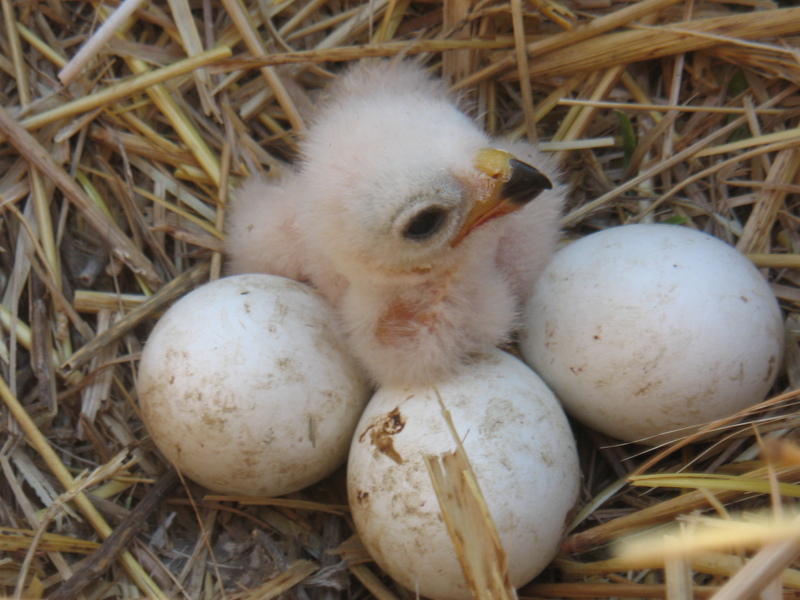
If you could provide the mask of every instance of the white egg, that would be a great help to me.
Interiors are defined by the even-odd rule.
[[[517,587],[534,578],[555,556],[564,531],[565,521],[578,496],[580,476],[575,444],[567,419],[552,392],[525,364],[510,355],[497,351],[436,385],[445,406],[450,412],[509,559],[510,580]],[[422,456],[454,452],[457,447],[447,426],[434,390],[429,387],[397,387],[382,387],[370,401],[356,429],[348,461],[348,496],[356,529],[367,550],[384,571],[404,587],[435,600],[455,600],[471,598],[465,579],[440,511],[439,504]]]
[[[354,360],[348,355],[332,324],[334,319],[327,304],[308,286],[280,277],[260,274],[232,276],[204,285],[181,299],[164,314],[150,335],[141,358],[138,389],[143,419],[155,444],[175,466],[193,480],[216,492],[269,496],[281,495],[304,488],[328,475],[345,461],[354,429],[370,390]]]
[[[622,440],[656,444],[694,432],[706,422],[729,416],[764,399],[773,383],[781,361],[783,345],[782,317],[774,295],[759,271],[739,251],[711,236],[683,227],[665,224],[623,226],[595,233],[573,243],[558,252],[542,276],[528,304],[521,346],[525,359],[553,389],[571,415],[592,428]]]

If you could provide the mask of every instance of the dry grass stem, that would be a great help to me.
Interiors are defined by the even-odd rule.
[[[632,598],[636,599],[645,598],[668,598],[667,586],[663,584],[617,583],[543,583],[529,586],[523,590],[531,596],[521,596],[522,599],[529,598],[566,598],[574,600],[582,599],[611,598]],[[700,599],[711,598],[719,591],[719,587],[705,586],[693,586],[691,592],[693,598]]]
[[[66,370],[76,370],[91,359],[94,354],[101,350],[153,314],[167,307],[177,299],[202,282],[207,277],[210,268],[208,264],[202,263],[192,269],[185,272],[166,285],[148,300],[129,312],[110,327],[96,336],[68,359],[62,368]]]
[[[460,438],[450,415],[437,391],[437,396],[444,420],[451,433],[457,448],[455,452],[439,456],[424,456],[425,461],[441,510],[442,515],[470,590],[475,598],[489,597],[501,600],[516,599],[516,591],[510,582],[507,557],[495,525]]]
[[[20,403],[14,396],[4,382],[0,378],[0,394],[9,412],[24,431],[29,441],[46,463],[61,485],[68,490],[72,489],[75,485],[74,479],[46,438],[42,435],[37,426],[29,417]],[[124,567],[134,583],[146,594],[155,599],[166,599],[166,596],[129,552],[124,552],[120,559]],[[84,492],[80,491],[74,495],[73,501],[102,538],[107,538],[113,531],[87,497]]]
[[[31,131],[94,109],[107,106],[117,100],[129,97],[158,84],[192,72],[203,66],[215,64],[231,56],[231,49],[225,46],[221,46],[154,71],[144,70],[138,75],[129,80],[112,85],[105,89],[92,93],[48,111],[25,118],[20,121],[20,125]]]
[[[778,578],[786,567],[794,561],[800,553],[800,542],[796,537],[764,548],[730,579],[714,597],[717,600],[746,600],[764,591],[774,579]]]
[[[750,488],[725,489],[712,492],[701,490],[691,492],[659,502],[635,512],[618,518],[572,535],[565,541],[565,550],[576,553],[583,553],[597,548],[624,535],[668,522],[679,516],[708,506],[709,502],[708,495],[711,494],[720,504],[727,504],[747,496],[750,492]],[[767,472],[766,468],[759,468],[744,475],[749,477],[762,480],[766,483]],[[800,469],[790,468],[781,472],[781,479],[795,480],[800,474]]]
[[[83,46],[59,72],[58,77],[64,85],[69,85],[86,65],[98,54],[101,48],[123,25],[144,2],[143,0],[124,0],[107,21],[91,36]]]
[[[562,33],[551,35],[540,41],[527,44],[527,54],[537,58],[543,55],[593,38],[601,34],[652,14],[656,14],[661,10],[677,3],[681,0],[643,0],[607,15],[589,21]],[[461,89],[472,86],[491,77],[495,77],[514,66],[516,54],[511,54],[505,58],[461,81],[457,89]]]
[[[748,109],[744,107],[725,107],[651,104],[624,102],[597,101],[565,98],[560,100],[557,104],[565,106],[588,106],[596,108],[603,108],[625,110],[654,111],[662,112],[673,111],[700,113],[743,114],[747,113]],[[776,115],[785,114],[785,111],[778,109],[756,109],[752,112],[763,115]],[[729,151],[747,146],[728,146]],[[697,153],[701,156],[710,154],[711,150]],[[721,146],[715,146],[712,150],[717,151]]]
[[[593,37],[585,41],[539,55],[530,70],[530,77],[572,74],[576,71],[596,71],[643,60],[649,60],[705,49],[724,43],[733,43],[741,39],[753,39],[763,37],[767,31],[770,36],[793,35],[800,33],[800,7],[750,13],[745,16],[733,16],[694,20],[675,26],[652,27],[645,30],[634,30]],[[726,37],[703,35],[715,31],[726,31]]]
[[[299,560],[287,568],[284,572],[255,589],[235,598],[238,600],[269,600],[276,597],[300,583],[319,569],[319,566],[312,562],[307,560]]]

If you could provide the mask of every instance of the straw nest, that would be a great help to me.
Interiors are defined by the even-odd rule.
[[[689,438],[656,450],[621,444],[577,427],[584,474],[583,494],[559,559],[519,595],[540,598],[765,598],[798,597],[800,571],[790,568],[800,549],[800,530],[785,506],[800,493],[800,454],[793,443],[800,372],[797,343],[800,272],[800,215],[797,210],[800,133],[800,10],[794,3],[765,0],[579,0],[483,1],[341,0],[116,2],[0,0],[0,229],[2,449],[0,453],[0,595],[29,598],[156,598],[227,599],[410,597],[382,575],[353,538],[340,474],[288,499],[251,499],[214,497],[165,466],[138,418],[136,398],[137,360],[149,330],[168,304],[221,271],[225,208],[230,189],[247,173],[277,169],[292,158],[316,92],[350,60],[407,55],[441,73],[473,101],[474,115],[488,131],[537,140],[560,158],[572,190],[563,225],[569,238],[630,221],[674,222],[712,233],[747,253],[769,278],[785,312],[788,343],[784,370],[769,399],[731,422],[711,423],[706,441]],[[651,542],[651,552],[615,557],[607,548],[622,535],[678,519],[697,532],[673,548]],[[761,519],[732,519],[731,512],[769,510]]]

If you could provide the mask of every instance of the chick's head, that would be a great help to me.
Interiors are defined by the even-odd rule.
[[[311,130],[304,146],[304,171],[312,189],[303,216],[314,240],[340,269],[354,277],[418,278],[453,269],[470,245],[470,232],[488,222],[519,208],[551,184],[544,175],[505,152],[491,148],[490,139],[431,83],[428,87],[376,90],[369,94],[352,94],[329,105]]]

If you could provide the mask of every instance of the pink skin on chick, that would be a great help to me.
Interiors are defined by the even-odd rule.
[[[274,180],[251,179],[239,190],[227,224],[228,272],[269,272],[312,284],[334,306],[351,349],[378,384],[422,384],[435,382],[471,357],[508,340],[525,296],[554,252],[564,188],[556,181],[554,165],[531,145],[490,138],[456,107],[443,85],[409,63],[385,63],[352,69],[334,84],[301,146],[302,161],[297,168]]]

